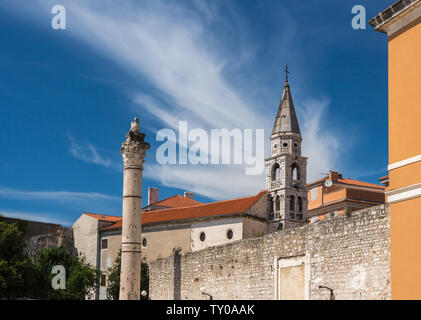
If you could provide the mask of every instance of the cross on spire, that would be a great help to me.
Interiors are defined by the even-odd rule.
[[[290,72],[288,70],[288,66],[287,64],[284,70],[284,71],[286,74],[286,82],[288,82],[288,75]]]

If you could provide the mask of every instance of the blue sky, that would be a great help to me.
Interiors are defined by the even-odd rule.
[[[0,214],[70,225],[85,211],[121,215],[122,167],[120,146],[134,116],[138,116],[151,148],[146,159],[143,186],[144,205],[147,198],[147,186],[160,188],[160,199],[192,190],[197,199],[205,202],[255,194],[264,188],[264,176],[246,176],[242,167],[237,165],[181,165],[163,166],[158,164],[155,157],[157,147],[156,132],[163,128],[174,128],[178,120],[186,120],[192,128],[243,128],[265,129],[266,150],[279,102],[284,75],[281,71],[287,63],[291,72],[289,78],[303,136],[303,155],[309,157],[308,182],[315,180],[330,170],[340,170],[346,177],[377,183],[378,178],[387,172],[387,36],[374,32],[368,24],[366,30],[353,30],[351,8],[358,3],[366,7],[367,20],[396,1],[370,0],[244,1],[137,1],[39,0],[23,1],[1,0],[0,8]],[[56,3],[66,7],[67,30],[53,30],[51,9]]]

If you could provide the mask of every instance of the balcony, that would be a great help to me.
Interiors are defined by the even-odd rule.
[[[281,181],[277,180],[279,181],[273,181],[271,184],[271,188],[273,189],[280,188],[281,186]]]

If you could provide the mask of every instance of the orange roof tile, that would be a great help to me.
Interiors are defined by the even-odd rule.
[[[123,218],[120,216],[104,215],[100,214],[96,214],[84,212],[83,214],[90,216],[94,218],[102,221],[115,222],[119,221]]]
[[[202,204],[201,202],[178,195],[173,196],[165,199],[151,204],[153,206],[176,207],[184,207]]]
[[[353,179],[339,179],[338,181],[345,184],[355,185],[359,186],[375,188],[380,189],[384,189],[384,186],[371,183],[369,183]]]
[[[172,208],[159,210],[145,211],[142,212],[142,225],[153,223],[187,219],[231,214],[242,213],[246,211],[264,195],[266,191],[261,191],[260,193],[254,196],[236,199],[196,205],[177,208]],[[120,228],[122,225],[122,220],[112,225],[104,228],[101,230]]]
[[[376,184],[365,182],[353,179],[349,179],[347,178],[345,179],[338,179],[339,184],[340,183],[358,186],[375,188],[380,189],[384,189],[384,186]],[[310,186],[318,184],[323,182],[329,180],[329,177],[325,177],[325,178],[317,180],[313,182],[307,184],[307,186]]]

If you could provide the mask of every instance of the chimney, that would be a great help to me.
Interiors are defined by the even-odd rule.
[[[154,203],[159,201],[159,189],[157,188],[149,187],[148,190],[148,205],[150,205]]]
[[[336,171],[329,171],[329,180],[334,181],[338,181],[338,179],[342,179],[342,174],[341,174]]]
[[[189,199],[194,200],[194,193],[192,192],[184,192],[184,197]]]

